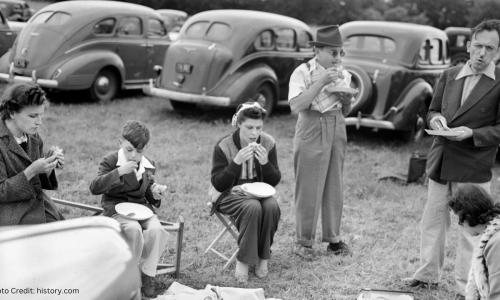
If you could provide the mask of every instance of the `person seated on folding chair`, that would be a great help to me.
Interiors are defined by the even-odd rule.
[[[262,131],[264,120],[268,112],[256,102],[248,102],[238,106],[237,111],[233,118],[232,125],[236,130],[219,140],[214,149],[212,166],[210,195],[217,199],[212,208],[212,212],[218,211],[234,219],[239,232],[238,241],[239,248],[236,265],[235,276],[240,283],[247,283],[249,265],[256,265],[255,274],[260,278],[266,277],[268,273],[267,263],[270,257],[274,236],[277,229],[281,213],[277,201],[274,197],[260,198],[253,196],[246,195],[240,187],[242,184],[254,182],[264,182],[272,186],[276,186],[282,177],[278,165],[275,139]]]
[[[38,224],[64,220],[63,215],[59,212],[49,196],[44,193],[43,189],[50,190],[55,190],[58,186],[55,169],[61,167],[65,164],[64,154],[60,151],[55,152],[51,149],[44,154],[43,149],[43,142],[37,131],[42,124],[42,116],[48,103],[44,92],[39,86],[25,83],[18,83],[7,88],[0,101],[0,226]]]
[[[119,140],[120,149],[116,152],[111,153],[104,157],[100,163],[98,175],[90,184],[90,190],[93,195],[102,195],[103,215],[116,219],[120,223],[125,236],[129,243],[142,273],[142,279],[143,285],[141,289],[146,296],[151,297],[156,294],[152,279],[156,274],[157,265],[168,241],[169,234],[162,227],[153,207],[160,207],[162,196],[155,196],[156,190],[160,189],[159,194],[164,195],[167,186],[159,186],[154,182],[155,165],[153,161],[144,156],[150,145],[150,129],[143,122],[131,120],[126,122],[122,129],[122,134]],[[156,214],[145,220],[133,220],[117,213],[115,206],[123,202],[130,202],[146,206]]]

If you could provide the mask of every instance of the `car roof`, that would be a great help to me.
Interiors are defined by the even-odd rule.
[[[45,7],[38,11],[37,14],[46,11],[63,11],[71,14],[78,13],[79,16],[90,19],[94,19],[115,14],[126,13],[133,11],[138,14],[152,14],[158,15],[154,9],[141,5],[129,3],[113,1],[66,1],[52,4]]]
[[[27,2],[24,0],[0,0],[0,3],[15,3],[24,4]]]
[[[343,38],[349,38],[350,36],[361,35],[369,35],[386,37],[392,39],[395,43],[398,51],[390,58],[409,66],[414,64],[416,61],[414,56],[408,54],[418,55],[421,46],[424,41],[429,38],[439,38],[447,41],[448,37],[444,31],[432,26],[400,22],[376,21],[352,21],[341,25],[340,28]]]
[[[178,16],[182,16],[187,17],[188,13],[180,10],[168,9],[159,9],[155,11],[161,14],[165,14]]]
[[[309,30],[309,27],[303,22],[294,18],[282,15],[259,11],[227,9],[222,9],[220,10],[213,10],[201,12],[188,19],[189,24],[202,20],[217,21],[222,21],[230,23],[231,26],[238,27],[250,26],[252,29],[257,30],[260,28],[265,28],[275,26],[283,25],[295,27],[300,27]]]
[[[449,27],[444,30],[447,34],[463,34],[470,35],[471,33],[471,29],[467,27]]]

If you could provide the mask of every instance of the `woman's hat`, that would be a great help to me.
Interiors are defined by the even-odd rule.
[[[339,47],[350,44],[352,42],[349,40],[343,40],[338,25],[332,25],[330,26],[324,27],[317,30],[316,41],[311,41],[307,43],[311,46],[317,46],[322,47],[326,46],[335,47]]]

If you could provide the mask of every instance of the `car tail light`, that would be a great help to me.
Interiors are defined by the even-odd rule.
[[[57,69],[54,73],[53,75],[53,79],[56,79],[61,75],[62,71],[61,69]]]

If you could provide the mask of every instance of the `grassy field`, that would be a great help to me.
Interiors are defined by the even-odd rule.
[[[400,278],[411,276],[418,265],[419,223],[426,198],[426,188],[422,183],[405,186],[391,181],[377,181],[377,177],[382,170],[403,172],[407,170],[410,153],[415,150],[427,151],[431,141],[428,136],[421,145],[407,145],[387,134],[349,129],[345,168],[345,205],[341,237],[355,250],[351,259],[326,255],[326,244],[320,243],[315,246],[316,261],[306,262],[290,253],[294,239],[293,194],[294,185],[292,147],[296,116],[281,108],[265,125],[265,130],[277,139],[280,168],[283,176],[279,188],[282,217],[269,266],[271,275],[266,279],[259,279],[251,274],[249,288],[263,288],[267,297],[286,299],[354,299],[361,288],[405,290]],[[186,219],[181,275],[178,282],[192,287],[203,288],[207,284],[223,286],[237,286],[233,277],[234,267],[221,272],[224,262],[213,254],[203,255],[204,250],[221,229],[220,223],[209,215],[206,204],[212,152],[216,140],[231,131],[230,122],[232,111],[202,108],[192,112],[172,111],[169,102],[136,94],[129,94],[107,104],[78,103],[68,104],[53,103],[46,112],[41,133],[46,147],[57,145],[65,150],[67,164],[58,174],[60,190],[49,193],[55,197],[99,206],[100,197],[91,195],[88,188],[90,181],[96,176],[101,156],[118,149],[118,138],[122,124],[129,119],[139,119],[149,124],[153,132],[152,146],[147,155],[156,161],[158,169],[156,181],[170,186],[169,198],[162,206],[158,213],[163,219],[175,221],[180,214]],[[454,293],[453,272],[454,247],[448,247],[442,280],[437,290],[416,290],[416,299],[452,299]],[[167,275],[155,279],[156,286],[163,291],[175,280]],[[228,239],[220,246],[228,254],[235,250],[235,241]],[[81,211],[63,208],[63,213],[71,218],[83,216]],[[447,243],[455,245],[455,220]],[[495,168],[494,191],[498,194],[498,168]],[[321,229],[318,227],[317,240],[321,239]]]

